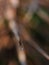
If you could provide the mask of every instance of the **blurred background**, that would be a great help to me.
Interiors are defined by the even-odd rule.
[[[49,0],[19,0],[19,5],[17,9],[16,7],[16,14],[15,18],[17,21],[16,22],[18,26],[21,40],[23,43],[24,48],[26,55],[26,59],[27,65],[49,65]],[[9,26],[9,23],[7,19],[6,20],[4,15],[6,14],[4,14],[6,6],[7,6],[7,3],[9,6],[8,1],[9,0],[0,0],[0,65],[21,65],[18,59],[18,57],[16,49],[17,46],[14,44],[17,44],[15,40],[15,37],[12,31]],[[26,64],[21,64],[24,65]]]

